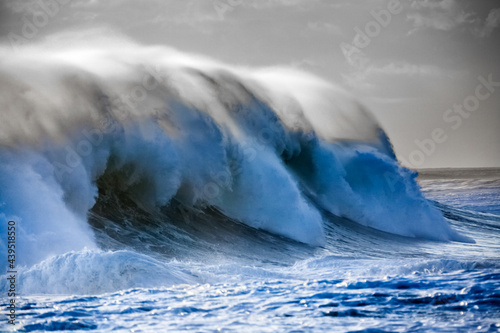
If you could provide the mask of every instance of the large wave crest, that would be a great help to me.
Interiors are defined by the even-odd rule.
[[[93,233],[87,222],[87,213],[94,205],[98,196],[107,191],[119,191],[139,207],[151,211],[167,206],[174,199],[186,206],[202,209],[212,206],[233,220],[311,245],[323,245],[325,241],[325,214],[335,214],[372,228],[399,235],[445,241],[471,241],[450,228],[440,212],[423,197],[415,180],[416,173],[399,165],[387,137],[363,106],[339,87],[304,72],[285,68],[253,68],[230,66],[202,57],[183,53],[167,47],[139,45],[129,41],[104,39],[86,43],[85,47],[66,42],[46,42],[13,50],[0,47],[0,220],[17,220],[19,228],[19,264],[32,265],[52,255],[96,247]],[[0,247],[5,250],[6,230],[2,229]],[[106,184],[107,188],[99,188],[98,184]]]

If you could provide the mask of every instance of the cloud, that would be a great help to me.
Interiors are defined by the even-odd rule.
[[[442,70],[435,66],[429,65],[420,65],[403,62],[399,62],[397,63],[391,63],[381,66],[377,66],[372,64],[349,74],[343,74],[342,76],[344,81],[348,86],[365,91],[371,90],[377,86],[373,83],[383,78],[392,78],[399,75],[400,79],[409,78],[430,77],[443,75]]]
[[[329,34],[340,35],[342,35],[340,27],[336,25],[330,23],[324,22],[308,22],[307,26],[308,30],[318,32],[325,32]]]
[[[367,81],[367,75],[363,72],[358,71],[347,74],[341,74],[342,79],[344,84],[349,87],[355,91],[360,91],[365,93],[373,91],[376,87],[374,84]]]
[[[409,98],[414,98],[416,94],[425,90],[428,85],[451,80],[461,79],[469,72],[466,70],[458,70],[446,69],[434,65],[426,64],[417,64],[401,61],[396,62],[391,62],[381,65],[370,64],[348,74],[342,74],[344,84],[359,92],[379,97],[389,95],[391,99],[395,96],[406,99]]]
[[[317,62],[309,58],[303,58],[305,59],[297,60],[293,60],[293,61],[289,63],[289,66],[297,68],[311,68],[316,67],[318,66]]]
[[[467,11],[463,8],[454,0],[439,0],[437,1],[425,0],[415,1],[411,4],[412,11],[407,15],[407,19],[413,23],[414,29],[409,33],[413,33],[419,29],[428,28],[445,31],[450,31],[456,28],[462,27],[469,31],[475,36],[481,38],[485,38],[490,36],[494,29],[500,26],[500,8],[491,9],[484,21],[474,11]]]
[[[419,1],[413,1],[411,5],[412,8],[419,9],[431,9],[448,10],[453,9],[456,5],[455,1],[453,0],[421,0]]]
[[[431,28],[439,30],[448,31],[465,24],[474,24],[478,19],[475,14],[466,12],[453,0],[449,0],[433,1],[425,0],[423,1],[414,1],[411,5],[412,12],[407,15],[408,20],[413,22],[415,29],[411,32],[423,28]]]
[[[490,36],[494,29],[500,26],[500,8],[495,8],[490,11],[487,17],[484,22],[483,26],[475,30],[475,35],[481,38],[485,38]]]
[[[246,3],[245,1],[241,1],[246,4],[245,5],[245,6],[252,7],[256,9],[265,9],[279,7],[284,7],[284,6],[288,7],[292,7],[299,6],[299,8],[304,5],[309,5],[313,2],[318,4],[319,0],[313,0],[315,1],[307,0],[262,0],[260,1],[255,1]]]
[[[416,76],[438,76],[442,74],[442,70],[436,66],[428,65],[422,65],[412,64],[404,62],[398,63],[391,63],[382,67],[370,66],[365,71],[367,75],[393,75]]]

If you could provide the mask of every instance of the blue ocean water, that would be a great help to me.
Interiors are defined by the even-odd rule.
[[[500,170],[426,170],[419,174],[398,164],[389,139],[366,109],[345,91],[309,74],[287,69],[247,70],[161,47],[145,47],[125,41],[110,41],[80,48],[73,45],[27,46],[16,53],[0,47],[0,76],[9,82],[0,98],[0,106],[9,120],[0,124],[0,253],[8,254],[7,221],[16,221],[16,325],[8,324],[7,310],[0,326],[2,331],[42,332],[46,331],[151,332],[174,331],[275,332],[499,332],[500,324]],[[7,273],[0,282],[3,310],[9,305]],[[9,268],[7,260],[0,262],[0,270],[5,273]]]
[[[321,331],[352,332],[498,332],[500,328],[500,268],[499,249],[500,217],[495,214],[499,208],[500,179],[498,169],[482,175],[480,170],[470,170],[457,179],[447,170],[428,176],[422,175],[420,181],[427,196],[434,200],[454,227],[475,239],[476,244],[414,240],[354,227],[348,221],[332,220],[327,245],[320,248],[313,248],[268,234],[262,235],[243,226],[238,230],[231,230],[215,241],[215,232],[204,240],[208,243],[192,252],[205,252],[182,259],[170,259],[139,254],[147,249],[129,250],[73,252],[46,262],[48,272],[59,276],[45,277],[42,268],[21,278],[26,282],[36,284],[38,278],[48,290],[38,289],[37,293],[21,295],[18,310],[20,332],[85,330],[108,331],[227,331],[300,332]],[[83,290],[75,294],[75,283]],[[121,265],[114,272],[114,261]],[[81,270],[75,275],[70,270]]]

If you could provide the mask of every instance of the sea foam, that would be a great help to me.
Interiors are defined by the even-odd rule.
[[[165,47],[142,46],[129,41],[112,39],[89,42],[84,48],[62,41],[29,45],[14,51],[4,47],[0,49],[0,108],[0,216],[2,220],[17,219],[19,227],[19,264],[29,266],[51,256],[96,247],[86,214],[94,205],[99,194],[98,181],[103,175],[115,179],[112,189],[121,192],[145,210],[156,210],[175,199],[184,205],[197,208],[215,207],[231,219],[311,245],[323,245],[325,241],[323,210],[372,228],[404,236],[446,241],[472,241],[451,228],[437,209],[423,197],[415,180],[415,173],[399,165],[389,141],[374,119],[359,102],[342,89],[310,74],[288,68],[267,68],[257,69],[232,66]],[[6,251],[5,232],[3,228],[0,249]]]

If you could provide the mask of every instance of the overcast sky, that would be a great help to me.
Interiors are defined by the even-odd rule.
[[[40,40],[51,34],[68,31],[72,33],[87,29],[104,28],[124,34],[143,44],[164,44],[186,51],[204,54],[229,63],[260,66],[287,65],[304,69],[339,84],[359,97],[374,114],[391,138],[399,158],[410,167],[500,167],[500,1],[419,0],[411,1],[366,0],[362,1],[271,0],[249,1],[238,0],[150,1],[124,0],[2,0],[0,16],[0,42],[8,44]],[[34,24],[34,31],[26,27]]]

